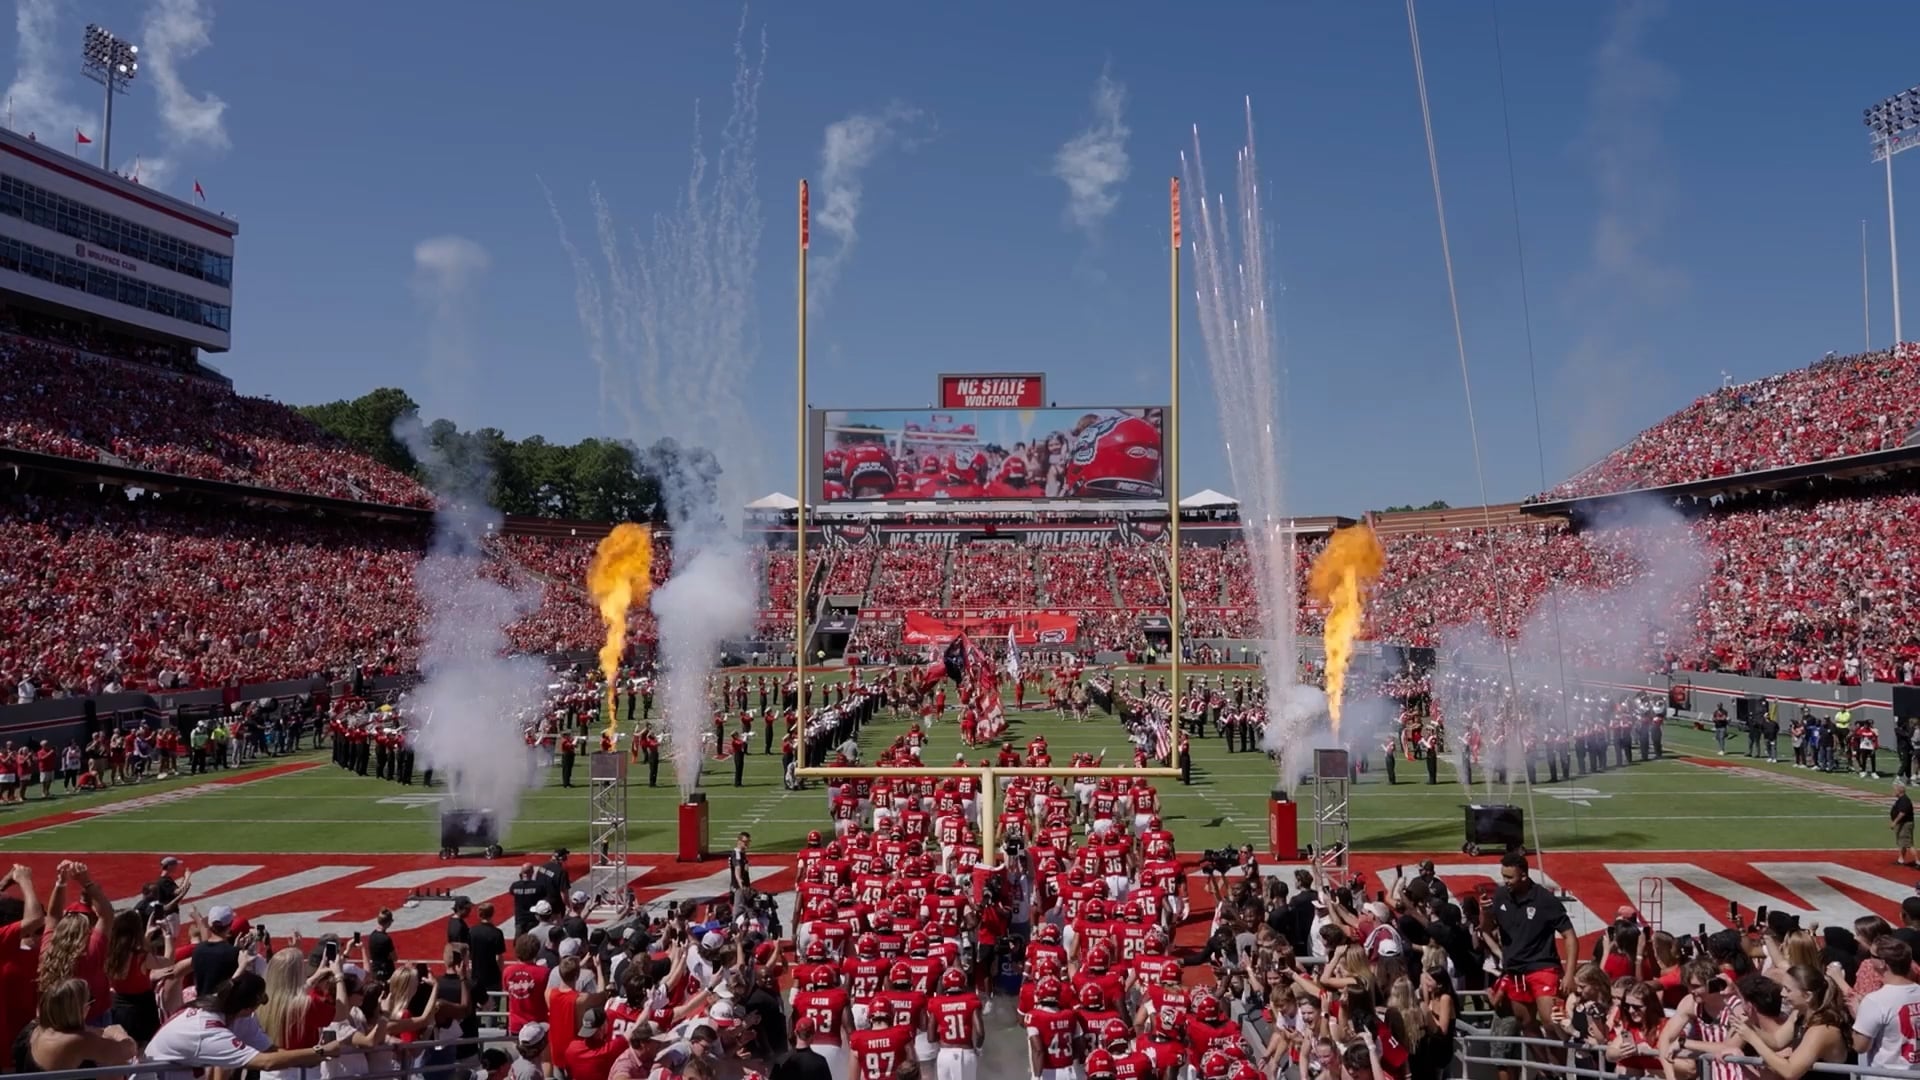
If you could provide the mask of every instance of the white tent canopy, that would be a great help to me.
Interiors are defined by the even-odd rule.
[[[797,509],[799,505],[798,501],[791,496],[776,491],[746,504],[746,509],[753,510],[790,510]]]
[[[1231,508],[1239,506],[1235,498],[1209,488],[1180,500],[1179,507],[1186,509]]]

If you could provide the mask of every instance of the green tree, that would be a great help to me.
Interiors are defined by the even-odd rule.
[[[1410,504],[1390,506],[1379,512],[1386,513],[1393,513],[1423,511],[1436,511],[1453,509],[1445,500],[1435,500],[1423,506],[1415,506]]]
[[[416,473],[417,465],[408,449],[394,435],[395,424],[402,416],[418,413],[418,406],[404,390],[384,386],[353,400],[341,400],[319,405],[300,407],[296,410],[324,429],[380,463],[401,472]]]

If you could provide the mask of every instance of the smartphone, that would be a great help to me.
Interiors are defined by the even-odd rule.
[[[1729,925],[1737,927],[1743,924],[1740,918],[1740,910],[1737,901],[1729,901]]]
[[[323,946],[322,954],[324,963],[331,964],[337,961],[339,956],[339,943],[336,941],[327,941]]]
[[[1758,906],[1756,910],[1756,925],[1764,930],[1767,924],[1768,916],[1768,906],[1763,904]]]
[[[428,965],[423,962],[416,962],[414,966],[416,973],[421,980],[426,980],[429,976],[429,972]]]
[[[352,936],[350,944],[351,947],[360,947],[362,940],[362,935],[360,931],[355,931]]]

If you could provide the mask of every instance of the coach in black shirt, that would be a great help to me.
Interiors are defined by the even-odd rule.
[[[1526,856],[1513,851],[1501,860],[1502,885],[1496,889],[1490,903],[1483,910],[1483,930],[1498,930],[1502,948],[1502,972],[1493,993],[1509,1001],[1525,1030],[1538,1031],[1540,1018],[1549,1015],[1560,994],[1561,976],[1577,964],[1578,940],[1561,900],[1531,881]]]
[[[545,883],[538,878],[536,869],[532,863],[527,863],[521,868],[520,877],[508,888],[514,907],[514,928],[516,937],[525,934],[535,926],[538,920],[533,911],[534,905],[548,897]]]

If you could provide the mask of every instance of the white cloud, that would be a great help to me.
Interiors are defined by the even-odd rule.
[[[202,0],[153,0],[142,25],[141,75],[155,88],[163,137],[170,146],[225,150],[231,143],[224,125],[225,102],[214,94],[196,95],[187,89],[180,70],[185,63],[211,44],[212,8]]]
[[[1068,195],[1066,214],[1071,224],[1091,235],[1117,207],[1120,199],[1119,188],[1131,171],[1126,146],[1130,131],[1123,117],[1126,89],[1104,69],[1096,82],[1092,93],[1093,119],[1090,126],[1064,143],[1055,154],[1052,174],[1066,184]]]
[[[818,198],[811,217],[815,242],[809,284],[809,307],[823,305],[850,256],[858,238],[857,226],[864,192],[863,174],[889,147],[902,142],[923,123],[923,113],[898,101],[878,112],[856,113],[827,126],[821,156],[822,162]],[[822,251],[820,239],[829,241]]]
[[[490,267],[491,257],[480,244],[468,238],[455,235],[447,235],[422,240],[414,247],[415,285],[430,299],[447,299],[463,293]]]
[[[16,132],[33,134],[41,141],[58,146],[71,146],[76,128],[98,139],[101,115],[98,109],[84,106],[71,96],[77,78],[77,41],[67,41],[60,37],[63,4],[56,0],[19,0],[16,11],[17,61],[15,76],[7,91],[12,127]]]

